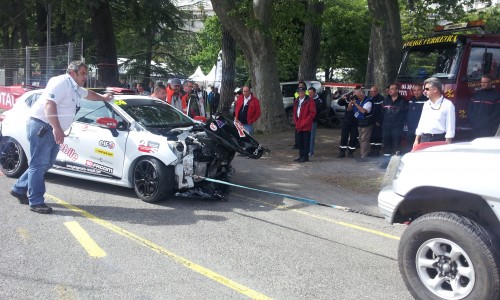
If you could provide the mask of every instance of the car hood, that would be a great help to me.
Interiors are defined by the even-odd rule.
[[[237,121],[233,121],[222,116],[218,116],[214,119],[210,119],[203,127],[208,136],[216,140],[225,146],[225,147],[235,151],[245,156],[256,159],[261,157],[264,152],[268,152],[269,150],[262,147],[259,144],[254,138],[243,129],[243,125]]]

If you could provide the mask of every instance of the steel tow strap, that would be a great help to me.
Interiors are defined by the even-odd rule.
[[[192,176],[195,178],[203,179],[207,181],[226,185],[244,189],[265,193],[288,198],[309,204],[323,206],[332,208],[348,212],[356,213],[372,217],[379,218],[383,218],[383,217],[367,212],[342,206],[323,203],[319,202],[315,200],[302,197],[299,197],[286,194],[259,189],[240,185],[228,182],[196,175]]]

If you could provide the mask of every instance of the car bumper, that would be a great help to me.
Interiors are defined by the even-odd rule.
[[[404,197],[401,196],[395,193],[392,188],[392,185],[386,185],[380,192],[378,196],[378,206],[380,211],[383,215],[386,220],[387,221],[392,224],[393,222],[396,210],[400,203],[403,201]]]

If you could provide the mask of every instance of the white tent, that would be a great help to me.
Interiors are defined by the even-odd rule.
[[[219,86],[221,84],[218,82],[216,82],[216,73],[217,69],[216,65],[214,65],[211,70],[205,77],[205,81],[207,85],[215,86]]]
[[[196,70],[192,75],[188,77],[189,79],[198,82],[204,82],[206,77],[203,73],[199,65]]]

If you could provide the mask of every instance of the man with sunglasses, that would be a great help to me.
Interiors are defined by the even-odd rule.
[[[455,108],[452,102],[443,96],[443,90],[441,82],[437,78],[431,77],[424,81],[425,90],[424,94],[430,99],[423,105],[422,113],[415,133],[416,135],[414,145],[415,146],[422,142],[445,141],[450,144],[455,135]]]

